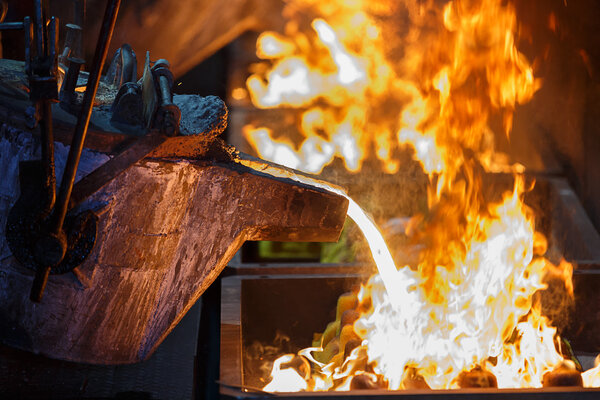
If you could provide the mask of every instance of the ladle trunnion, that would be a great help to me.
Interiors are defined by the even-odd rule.
[[[238,163],[236,151],[217,137],[226,127],[227,107],[215,96],[173,95],[173,78],[166,59],[151,63],[148,53],[142,78],[135,83],[135,52],[126,44],[117,51],[106,76],[100,77],[119,6],[119,0],[109,0],[90,73],[79,72],[82,62],[66,44],[62,52],[56,51],[57,19],[46,17],[41,1],[35,0],[35,16],[17,24],[0,24],[0,29],[21,29],[25,34],[26,62],[0,59],[0,343],[58,359],[95,364],[133,363],[148,358],[220,273],[245,240],[312,241],[337,241],[343,226],[348,202],[344,197],[310,185],[268,175]],[[60,67],[66,72],[60,86]],[[76,26],[70,26],[71,34],[79,32]]]

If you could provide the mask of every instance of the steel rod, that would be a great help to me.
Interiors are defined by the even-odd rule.
[[[2,22],[4,23],[0,23],[0,30],[19,30],[23,29],[24,25],[24,23],[22,22]]]
[[[42,100],[40,103],[41,111],[40,128],[42,137],[41,144],[41,156],[44,167],[44,187],[46,198],[46,203],[44,206],[45,216],[49,215],[50,212],[54,206],[56,199],[54,148],[54,143],[52,117],[52,102],[49,100]]]
[[[8,4],[4,1],[0,0],[0,22],[3,22],[7,14],[8,10]]]
[[[34,71],[30,71],[30,53],[28,56],[28,31],[25,32],[26,44],[26,68],[28,73],[34,73],[36,88],[43,80],[56,79],[56,49],[58,29],[58,20],[53,16],[47,23],[45,17],[46,7],[42,0],[34,0],[34,19],[36,50],[36,61],[34,65]],[[42,212],[44,218],[48,216],[52,210],[55,203],[56,195],[54,156],[54,145],[52,111],[52,103],[56,96],[46,90],[41,95],[36,89],[36,105],[41,115],[40,123],[41,137],[41,154],[44,176],[43,187],[45,202]],[[29,298],[35,302],[40,302],[51,270],[52,263],[37,268]],[[27,31],[29,27],[29,20],[25,19],[22,25]]]
[[[24,28],[25,58],[25,72],[29,75],[32,73],[31,68],[31,51],[32,33],[32,29],[31,18],[28,16],[24,18],[23,26]]]
[[[54,150],[53,122],[52,117],[52,100],[47,98],[39,101],[40,112],[42,117],[40,123],[41,126],[42,142],[41,154],[44,167],[44,182],[46,195],[45,216],[49,214],[54,206],[56,199],[56,184],[55,173]],[[52,17],[48,25],[47,40],[45,47],[49,57],[52,62],[52,66],[49,71],[50,75],[56,76],[56,60],[57,28],[57,19]]]
[[[42,57],[44,54],[44,33],[43,7],[42,0],[34,0],[34,8],[33,23],[35,31],[34,34],[34,38],[36,46],[36,53],[38,57]]]
[[[97,44],[91,71],[88,80],[80,112],[78,118],[61,183],[58,199],[54,212],[53,219],[51,227],[53,232],[58,234],[62,230],[62,226],[65,219],[72,190],[92,111],[93,103],[97,90],[103,66],[106,59],[111,38],[113,33],[121,0],[108,0],[106,9],[102,25]]]
[[[47,50],[47,55],[50,59],[52,64],[52,73],[56,73],[56,62],[58,39],[58,18],[52,16],[49,21],[48,25],[47,34],[47,40],[46,44]]]
[[[75,100],[75,96],[79,74],[82,66],[85,61],[79,58],[72,57],[67,58],[69,64],[66,73],[62,83],[59,95],[60,102],[65,104],[66,106],[70,107]]]
[[[78,57],[83,57],[83,34],[85,26],[86,12],[86,4],[87,0],[74,0],[74,20],[75,24],[81,28],[81,34],[78,41],[76,42],[75,47],[72,52]]]
[[[59,63],[64,63],[68,57],[74,57],[81,58],[81,53],[78,49],[79,45],[81,42],[82,33],[82,29],[79,25],[73,24],[65,24],[66,32],[66,36],[64,42],[63,50],[59,57]]]
[[[42,299],[51,269],[52,268],[48,266],[37,268],[30,293],[30,299],[31,301],[39,303]]]
[[[152,132],[138,139],[128,148],[95,170],[75,184],[72,193],[69,204],[70,210],[119,175],[132,165],[143,158],[166,140],[166,137],[157,132]]]

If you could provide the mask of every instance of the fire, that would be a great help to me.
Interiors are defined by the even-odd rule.
[[[253,104],[260,108],[287,107],[299,110],[298,127],[302,139],[298,142],[274,137],[268,127],[248,125],[243,134],[260,157],[311,173],[318,173],[339,156],[349,171],[358,172],[366,158],[377,157],[386,172],[395,173],[401,168],[395,155],[400,148],[410,145],[427,173],[455,172],[464,158],[450,151],[446,145],[454,140],[465,150],[474,151],[488,170],[523,170],[518,166],[507,167],[503,157],[493,150],[493,134],[486,124],[491,115],[501,112],[507,135],[511,128],[513,111],[516,105],[528,101],[540,85],[528,62],[515,46],[516,20],[513,9],[496,0],[480,2],[449,2],[441,13],[431,1],[408,13],[411,21],[405,40],[403,59],[390,61],[386,54],[389,50],[374,12],[386,13],[369,2],[353,1],[347,6],[295,1],[288,3],[287,13],[294,16],[316,10],[328,19],[316,18],[310,23],[311,31],[300,31],[297,20],[293,19],[287,24],[285,36],[274,32],[260,34],[257,44],[257,55],[266,61],[262,72],[251,75],[247,82]],[[439,20],[439,28],[430,32],[430,14]],[[390,104],[400,104],[401,113],[387,112]],[[283,154],[298,154],[284,158]],[[408,9],[417,7],[408,3]]]
[[[431,388],[456,388],[456,379],[460,373],[476,366],[486,366],[497,378],[499,387],[540,387],[542,375],[563,359],[555,351],[553,338],[556,330],[549,328],[543,317],[532,308],[533,294],[544,286],[542,281],[546,260],[534,259],[533,245],[534,227],[525,216],[525,210],[519,199],[520,191],[519,187],[502,202],[489,208],[489,216],[479,216],[462,256],[452,259],[453,266],[443,265],[427,265],[424,259],[415,272],[406,266],[398,271],[401,276],[397,280],[405,283],[402,300],[395,305],[381,289],[381,278],[372,278],[367,287],[373,302],[373,313],[364,315],[355,325],[358,334],[368,342],[369,360],[377,360],[376,372],[389,376],[389,388],[400,389],[406,366],[415,367]],[[498,357],[494,366],[489,363],[489,357]],[[520,322],[524,318],[529,320],[525,323]],[[516,333],[518,340],[512,340]]]
[[[265,391],[275,392],[292,391],[302,391],[307,389],[308,385],[304,377],[300,376],[296,370],[292,368],[282,368],[282,364],[284,367],[294,359],[295,355],[285,355],[275,360],[272,373],[278,377],[278,379],[274,380],[268,385],[264,387]]]
[[[583,382],[585,387],[600,387],[600,355],[596,357],[595,363],[595,367],[587,371],[582,374]]]
[[[464,255],[453,268],[438,266],[434,269],[425,268],[423,261],[415,271],[408,266],[397,269],[381,234],[375,225],[351,198],[347,213],[363,230],[379,270],[358,293],[357,302],[370,305],[354,324],[346,327],[362,341],[345,360],[334,355],[326,363],[315,360],[315,354],[326,352],[328,343],[321,343],[322,347],[305,349],[300,353],[319,367],[308,380],[301,379],[294,368],[280,368],[295,356],[287,355],[277,360],[272,371],[273,381],[263,389],[270,391],[280,391],[348,389],[352,378],[365,370],[355,366],[369,362],[376,376],[383,376],[389,389],[406,389],[407,375],[416,373],[432,388],[457,388],[460,374],[481,365],[493,373],[498,381],[498,387],[541,387],[543,376],[564,360],[555,347],[556,330],[542,314],[533,294],[546,287],[542,278],[551,267],[569,275],[570,264],[552,265],[537,252],[545,250],[543,238],[536,234],[531,213],[521,200],[524,189],[523,181],[518,178],[514,191],[506,194],[504,200],[490,206],[489,215],[480,217]],[[327,185],[250,161],[243,161],[247,165],[275,175],[290,177],[299,181],[345,194]],[[340,332],[340,348],[343,348],[344,333],[339,316],[337,322]],[[428,278],[434,278],[436,284],[430,284]]]
[[[260,157],[295,169],[316,173],[340,157],[349,171],[358,172],[367,158],[378,159],[384,172],[395,173],[401,168],[397,153],[407,147],[429,177],[428,212],[411,219],[411,239],[423,247],[417,266],[396,265],[376,225],[351,198],[348,213],[364,233],[379,272],[345,301],[352,306],[342,310],[311,348],[294,355],[286,355],[276,361],[266,391],[343,390],[366,387],[447,389],[461,387],[471,374],[501,388],[541,387],[545,374],[567,364],[558,350],[561,342],[549,320],[543,316],[536,293],[546,287],[544,280],[548,273],[563,277],[569,291],[572,266],[564,261],[556,267],[544,257],[547,245],[544,236],[535,231],[535,217],[522,198],[531,187],[520,174],[525,168],[507,162],[507,157],[494,149],[495,135],[488,123],[493,117],[501,120],[505,135],[510,135],[515,107],[530,100],[540,85],[528,60],[516,47],[517,22],[513,7],[502,0],[450,1],[440,10],[433,1],[403,3],[409,22],[399,46],[389,42],[389,32],[379,21],[393,17],[400,5],[354,0],[342,5],[306,0],[289,2],[284,12],[290,20],[283,34],[268,32],[259,35],[256,54],[267,63],[249,78],[247,85],[252,102],[259,108],[281,107],[298,110],[299,142],[277,136],[270,127],[247,125],[243,133]],[[500,198],[490,199],[483,195],[486,172],[514,172],[514,187]],[[316,15],[303,31],[302,15]],[[265,168],[245,159],[245,163],[255,168]],[[585,382],[591,382],[598,373],[593,372]]]
[[[257,44],[257,56],[270,62],[270,69],[264,74],[254,74],[246,81],[253,103],[260,108],[288,107],[301,109],[298,123],[303,140],[299,143],[275,138],[267,127],[246,126],[244,135],[261,157],[307,172],[318,173],[338,156],[343,160],[347,169],[354,172],[359,171],[363,162],[369,155],[368,146],[374,146],[376,155],[383,163],[385,170],[391,173],[398,171],[399,164],[393,157],[390,144],[395,136],[389,121],[376,121],[373,117],[377,112],[377,103],[384,101],[392,85],[400,85],[385,57],[379,50],[382,45],[382,38],[378,27],[359,2],[352,2],[344,8],[332,8],[328,5],[304,4],[291,2],[288,9],[290,13],[301,12],[302,7],[316,6],[327,10],[328,19],[316,18],[310,23],[310,32],[302,32],[295,23],[288,23],[286,36],[271,32],[260,34]],[[284,158],[282,154],[297,153],[297,157]],[[344,26],[352,29],[339,29]]]

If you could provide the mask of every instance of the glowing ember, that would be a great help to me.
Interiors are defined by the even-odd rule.
[[[412,238],[423,247],[417,267],[396,266],[377,227],[351,198],[348,213],[364,233],[379,271],[358,292],[339,299],[337,316],[309,349],[278,359],[273,366],[271,382],[263,389],[270,391],[433,388],[438,389],[477,384],[503,388],[540,387],[546,374],[567,364],[559,352],[560,341],[534,295],[545,287],[544,278],[549,273],[563,277],[570,292],[572,266],[564,261],[556,267],[543,257],[547,246],[544,236],[535,231],[534,214],[522,201],[528,189],[522,176],[516,175],[513,189],[494,201],[484,199],[482,187],[485,172],[522,172],[522,165],[508,165],[506,156],[494,151],[494,132],[487,126],[490,117],[499,117],[508,136],[515,106],[530,99],[539,86],[531,66],[515,46],[516,19],[513,7],[501,0],[451,1],[439,10],[433,2],[406,2],[410,23],[402,42],[402,58],[393,62],[378,19],[392,16],[395,8],[378,2],[351,1],[344,5],[307,1],[289,1],[285,14],[292,18],[283,35],[269,32],[260,35],[256,54],[270,63],[266,73],[253,75],[246,81],[253,104],[262,108],[284,107],[300,109],[298,126],[303,139],[298,143],[278,137],[267,127],[246,126],[243,133],[261,157],[295,169],[317,173],[339,156],[350,171],[359,171],[365,159],[376,156],[385,171],[393,173],[401,167],[396,155],[401,148],[408,147],[429,176],[428,213],[411,219]],[[248,166],[345,194],[325,184],[251,160],[241,160]],[[308,31],[300,31],[298,16],[316,14]],[[591,370],[584,375],[586,385],[593,385],[599,373]],[[389,104],[397,105],[392,113]]]

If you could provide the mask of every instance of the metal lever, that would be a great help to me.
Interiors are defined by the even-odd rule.
[[[30,98],[35,104],[40,119],[42,154],[41,160],[24,161],[19,164],[21,194],[9,212],[6,224],[6,238],[12,253],[21,264],[36,271],[30,295],[31,300],[40,302],[50,273],[64,273],[72,270],[84,260],[91,251],[95,242],[97,218],[91,211],[67,217],[66,212],[88,125],[100,75],[116,20],[120,0],[109,0],[94,60],[94,68],[90,76],[72,143],[57,202],[54,161],[54,140],[52,126],[52,102],[58,101],[57,73],[57,44],[58,20],[53,17],[46,21],[44,14],[45,4],[40,0],[34,0],[34,25],[27,16],[21,25],[25,34],[25,68],[29,78]],[[4,25],[12,29],[18,25]]]
[[[37,218],[42,219],[48,216],[54,205],[56,197],[56,186],[54,160],[54,139],[52,125],[52,102],[58,101],[57,73],[56,68],[57,18],[52,17],[46,26],[43,11],[43,5],[41,0],[36,0],[34,13],[35,39],[37,56],[33,65],[33,72],[30,76],[30,97],[36,102],[36,106],[41,115],[40,123],[42,138],[41,156],[44,170],[43,189],[45,200],[45,204],[41,214]],[[45,237],[40,238],[34,245],[35,258],[39,261],[43,261],[43,266],[36,269],[30,297],[34,301],[40,301],[51,268],[62,260],[66,251],[66,241],[64,234],[49,243]],[[59,246],[52,246],[52,242],[57,242]]]
[[[91,115],[94,100],[97,90],[101,73],[106,57],[110,41],[113,33],[120,4],[120,0],[108,0],[103,22],[97,44],[94,59],[84,95],[82,106],[79,114],[61,183],[58,199],[53,211],[48,231],[36,242],[35,253],[40,255],[46,259],[45,267],[37,270],[30,298],[34,301],[41,301],[51,267],[61,262],[66,252],[67,242],[63,227],[68,208],[68,204],[73,186]],[[51,119],[47,123],[51,124]]]
[[[68,208],[69,201],[73,186],[90,119],[93,106],[93,101],[97,91],[102,69],[105,62],[109,44],[113,33],[120,4],[120,0],[108,0],[107,6],[97,44],[92,67],[86,87],[80,112],[78,118],[67,161],[63,175],[57,203],[53,215],[51,228],[51,232],[57,234],[62,231],[62,227]]]
[[[116,21],[120,0],[109,0],[107,6],[93,64],[76,127],[63,176],[57,203],[54,167],[54,157],[51,102],[58,100],[58,92],[56,84],[56,70],[57,20],[52,17],[46,32],[43,14],[43,6],[41,0],[35,0],[34,21],[35,27],[36,61],[31,67],[31,98],[36,100],[41,112],[42,144],[42,163],[44,167],[44,175],[43,184],[46,200],[42,213],[36,217],[34,226],[41,230],[28,252],[38,262],[30,296],[31,300],[37,302],[41,300],[51,269],[63,261],[67,250],[67,236],[63,229],[69,200],[84,142],[98,84]],[[51,212],[49,223],[43,222]]]
[[[71,107],[75,102],[76,94],[76,90],[80,69],[85,62],[81,59],[73,57],[66,58],[69,62],[66,74],[62,83],[59,96],[61,105],[61,107],[66,109],[67,111],[71,111]]]

